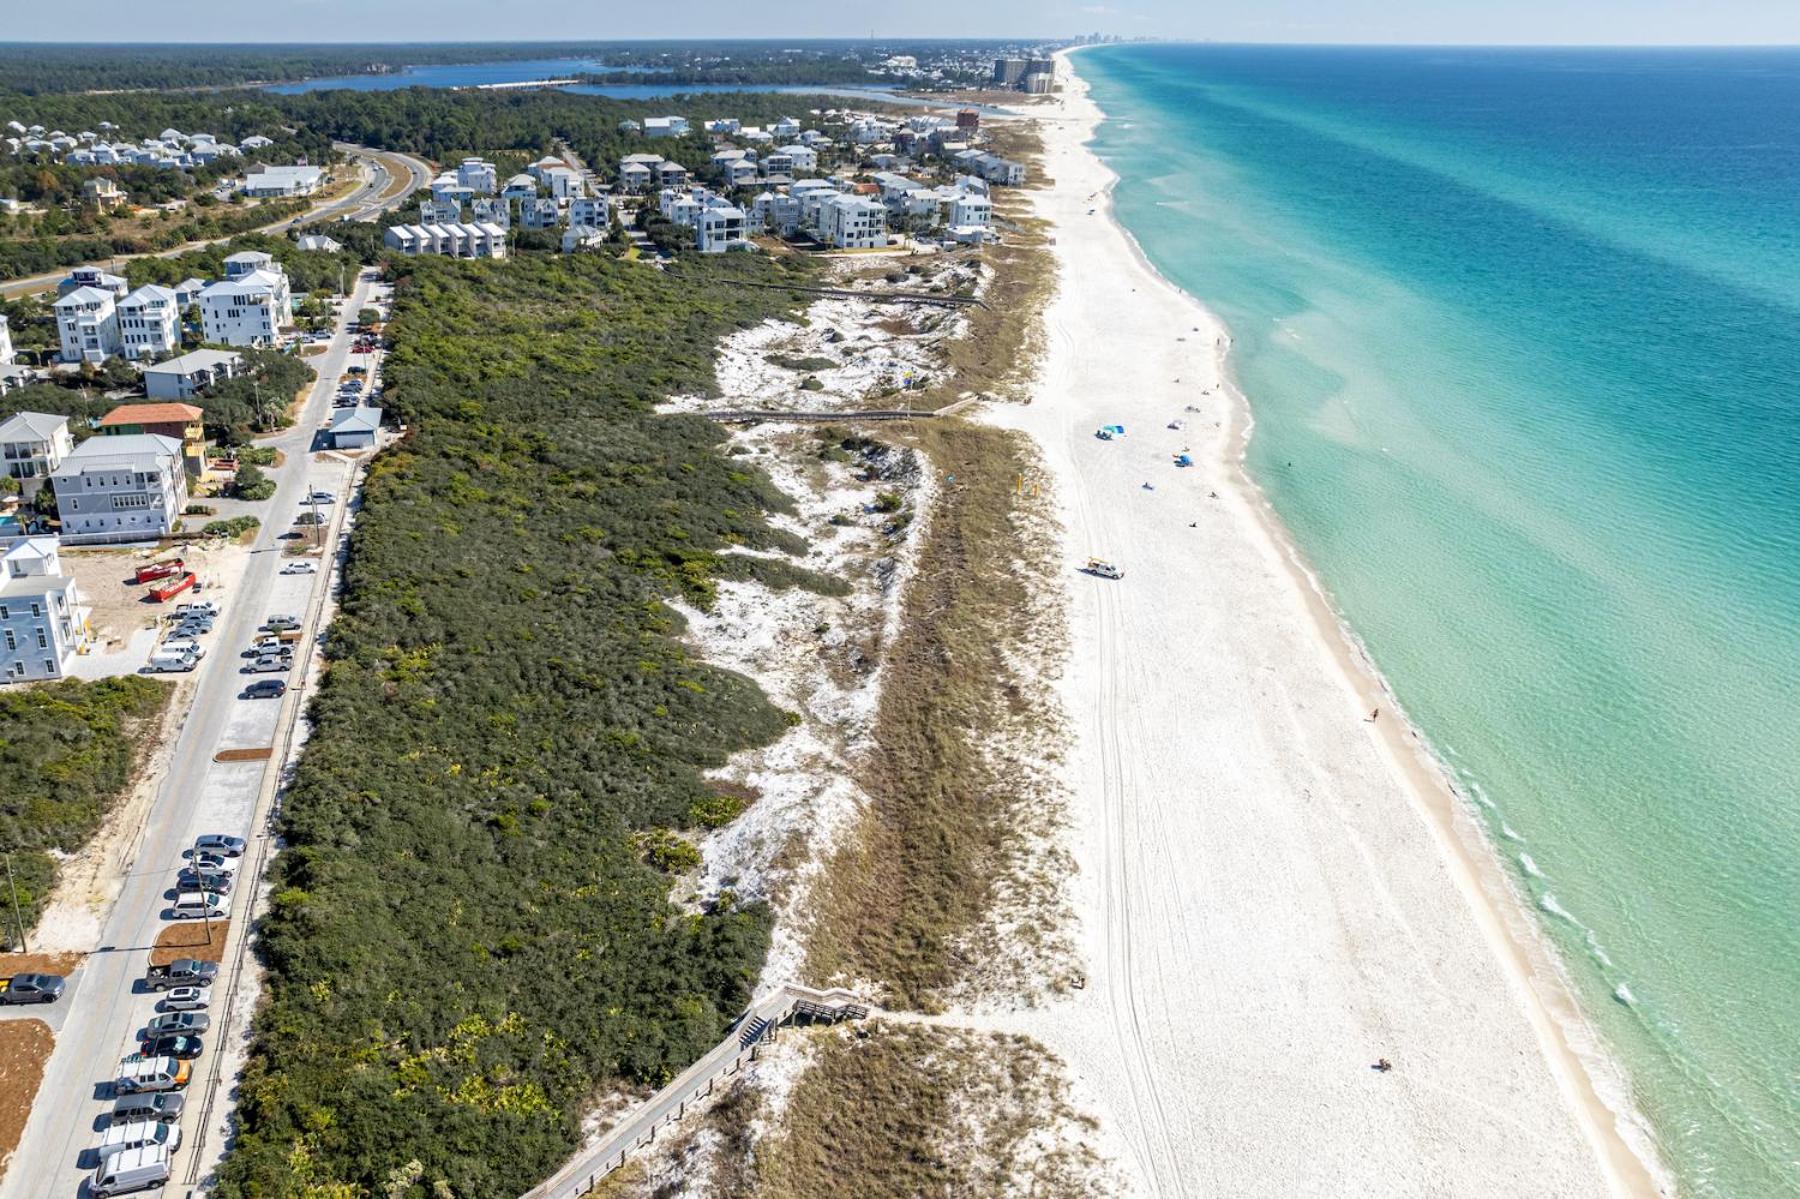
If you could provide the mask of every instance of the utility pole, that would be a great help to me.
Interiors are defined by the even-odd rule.
[[[18,929],[21,952],[30,952],[18,900],[17,891],[12,868],[10,852],[6,852],[5,857],[5,863],[11,897],[11,901]]]

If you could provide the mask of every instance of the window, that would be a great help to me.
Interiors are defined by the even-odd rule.
[[[45,674],[48,676],[54,676],[57,672],[57,665],[54,659],[44,658]]]
[[[9,651],[13,651],[17,649],[17,640],[16,633],[10,629],[6,629],[5,634],[6,647]]]
[[[47,648],[49,643],[46,629],[39,625],[36,629],[37,640],[39,648]]]
[[[36,601],[32,601],[29,606],[30,608],[30,613],[33,618],[37,618],[42,615],[41,604]]]

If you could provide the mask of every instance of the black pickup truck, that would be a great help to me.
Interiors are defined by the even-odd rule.
[[[165,966],[151,966],[145,977],[145,984],[148,990],[162,991],[181,986],[210,986],[214,981],[218,972],[218,963],[191,959],[179,959]]]

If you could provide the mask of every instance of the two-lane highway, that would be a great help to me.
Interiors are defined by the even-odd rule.
[[[275,233],[332,219],[371,220],[403,203],[408,196],[425,186],[431,177],[430,165],[412,156],[337,142],[333,147],[353,158],[364,178],[351,194],[321,204],[300,215],[277,221],[248,232]],[[12,299],[53,290],[73,270],[72,266],[47,273],[0,282],[0,298]],[[232,240],[228,237],[190,242],[150,254],[120,255],[91,265],[107,266],[143,257],[171,257]]]
[[[373,299],[375,284],[359,278],[326,353],[312,359],[320,374],[295,426],[271,442],[287,457],[248,565],[237,583],[210,587],[206,595],[222,607],[172,759],[98,945],[73,977],[62,1001],[57,1042],[20,1143],[0,1188],[0,1199],[59,1199],[78,1195],[94,1161],[91,1151],[113,1098],[110,1084],[121,1058],[134,1050],[138,1030],[155,1014],[155,997],[137,989],[160,931],[185,850],[203,833],[225,833],[251,840],[231,902],[234,944],[240,943],[256,893],[260,840],[268,835],[255,813],[266,771],[280,770],[280,762],[217,762],[220,750],[278,747],[285,741],[283,723],[298,719],[299,696],[279,701],[242,698],[249,681],[289,675],[247,675],[240,655],[267,617],[280,612],[306,618],[323,610],[313,599],[328,584],[327,560],[312,574],[283,574],[285,535],[308,492],[318,487],[334,493],[339,511],[349,503],[354,464],[336,455],[311,453],[320,425],[328,418],[338,378],[351,363],[350,320]],[[214,1026],[190,1090],[190,1110],[184,1114],[184,1142],[191,1144],[197,1129],[201,1084],[223,1031],[215,1005]],[[178,1176],[184,1165],[185,1149],[177,1155]]]

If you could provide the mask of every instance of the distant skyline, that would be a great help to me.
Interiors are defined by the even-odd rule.
[[[865,3],[809,8],[801,16],[720,0],[693,0],[676,10],[627,3],[529,11],[487,0],[288,0],[280,4],[246,5],[240,0],[196,0],[150,9],[126,0],[89,0],[73,18],[71,9],[11,3],[3,41],[307,42],[368,43],[378,42],[688,39],[701,29],[711,38],[978,37],[1057,38],[1092,32],[1198,40],[1325,43],[1535,45],[1800,45],[1800,4],[1750,0],[1517,0],[1502,6],[1487,0],[1268,0],[1256,5],[1227,4],[1220,0],[993,0],[981,6],[958,0],[913,0],[905,5]]]

